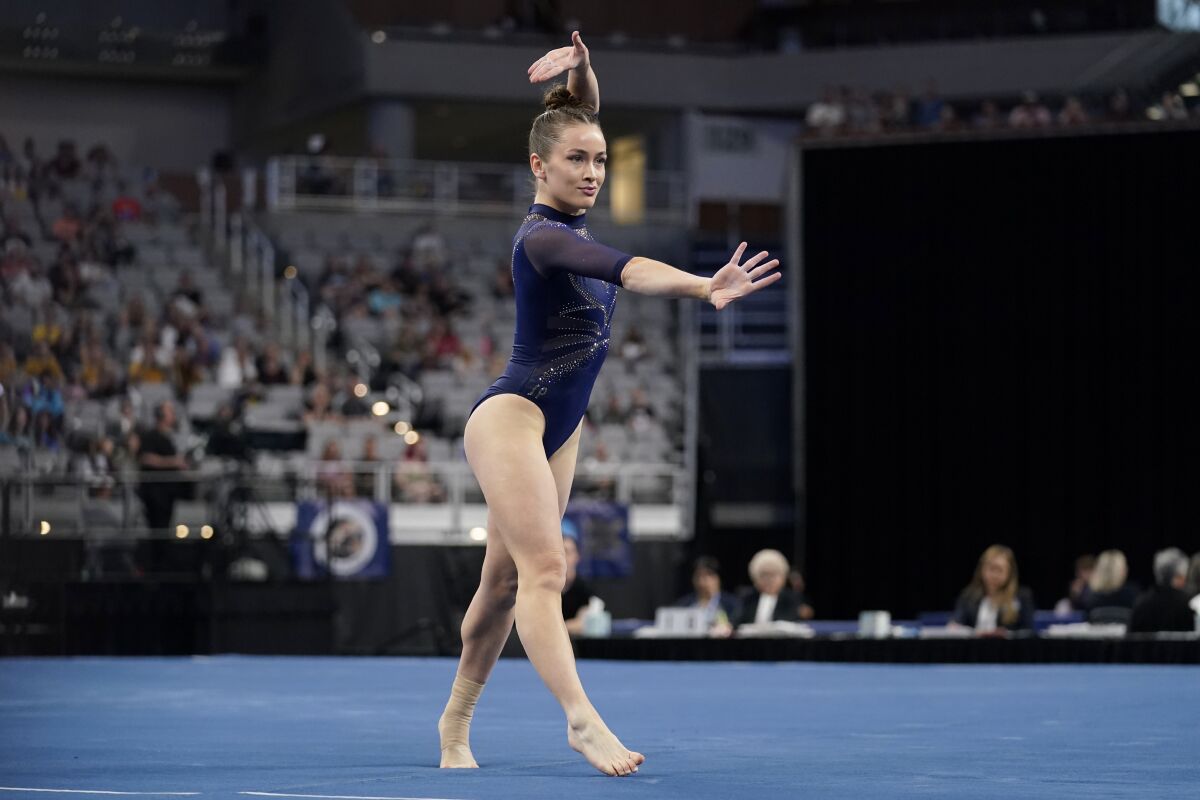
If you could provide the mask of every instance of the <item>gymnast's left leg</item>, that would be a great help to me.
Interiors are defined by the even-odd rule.
[[[514,625],[517,584],[517,569],[489,515],[487,528],[488,536],[480,584],[465,614],[461,629],[463,648],[451,695],[438,724],[441,746],[441,768],[474,768],[478,766],[469,747],[469,728],[475,705]]]

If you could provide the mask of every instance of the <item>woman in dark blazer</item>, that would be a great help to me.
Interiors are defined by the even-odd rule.
[[[1012,631],[1033,631],[1034,605],[1032,593],[1028,588],[1019,586],[1017,565],[1012,550],[1002,545],[993,545],[986,550],[979,560],[973,580],[959,596],[952,624],[974,628],[977,634],[986,635]]]

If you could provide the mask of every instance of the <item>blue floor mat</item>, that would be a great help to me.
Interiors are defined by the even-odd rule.
[[[172,659],[8,659],[0,667],[0,798],[84,797],[32,788],[237,798],[267,797],[445,798],[449,800],[635,798],[1120,798],[1196,797],[1200,783],[1200,669],[1191,667],[1083,666],[888,666],[882,665],[580,662],[584,685],[611,727],[628,746],[646,753],[647,762],[633,778],[605,779],[566,746],[563,715],[526,661],[501,661],[482,697],[471,736],[480,771],[439,771],[435,725],[454,674],[455,662],[441,659],[228,657]]]

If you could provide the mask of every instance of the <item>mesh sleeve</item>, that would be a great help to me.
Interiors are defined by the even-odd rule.
[[[587,277],[595,278],[621,286],[621,270],[632,257],[618,250],[582,237],[565,227],[543,223],[532,228],[523,239],[526,255],[536,271],[545,278],[557,271],[563,271]]]

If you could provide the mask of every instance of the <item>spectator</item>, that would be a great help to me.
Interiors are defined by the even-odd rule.
[[[1134,605],[1128,628],[1128,633],[1179,632],[1193,632],[1196,628],[1196,616],[1189,604],[1189,598],[1183,590],[1186,584],[1188,569],[1188,560],[1184,553],[1177,548],[1168,548],[1156,553],[1154,560],[1154,571],[1156,586],[1141,596]]]
[[[1007,631],[1030,631],[1033,627],[1034,602],[1030,590],[1019,585],[1017,564],[1012,550],[1002,545],[994,545],[986,549],[979,560],[973,580],[959,596],[951,626],[963,626],[973,628],[978,635],[990,635]]]
[[[177,422],[175,403],[167,399],[155,408],[155,426],[141,437],[139,461],[143,476],[139,491],[146,513],[147,524],[151,529],[160,530],[168,527],[172,519],[174,503],[182,491],[178,482],[165,479],[189,468],[188,463],[178,451],[174,438]]]
[[[623,425],[628,419],[628,414],[621,402],[620,397],[615,391],[608,395],[607,401],[600,416],[600,424],[617,425]]]
[[[923,96],[916,104],[913,122],[918,128],[934,129],[942,124],[945,102],[939,93],[936,81],[930,80]]]
[[[1084,125],[1090,122],[1089,116],[1078,97],[1072,95],[1067,97],[1063,109],[1059,112],[1058,119],[1058,124],[1065,127],[1080,125]]]
[[[83,223],[78,209],[73,203],[66,203],[63,208],[62,215],[52,224],[52,233],[55,239],[67,246],[75,245],[80,239],[83,229]]]
[[[514,288],[511,264],[508,260],[500,259],[496,263],[490,286],[491,295],[495,300],[504,301],[514,296]]]
[[[1028,91],[1023,94],[1022,102],[1011,110],[1009,117],[1009,126],[1015,128],[1033,128],[1048,127],[1053,122],[1050,112],[1039,100],[1037,93],[1032,91]]]
[[[309,387],[314,385],[318,379],[311,352],[307,350],[301,350],[297,355],[290,371],[290,384],[296,386]]]
[[[415,503],[429,503],[444,502],[446,497],[445,490],[428,466],[428,452],[423,438],[408,446],[401,461],[397,464],[394,476],[394,481],[400,497],[404,502]]]
[[[76,144],[70,140],[61,140],[58,144],[57,154],[46,166],[50,175],[61,180],[72,180],[79,175],[81,164],[76,153]]]
[[[373,436],[369,436],[363,442],[363,448],[354,473],[356,493],[358,497],[374,498],[376,494],[375,490],[377,469],[381,460],[379,455],[377,439]]]
[[[579,532],[573,521],[564,518],[562,522],[563,546],[565,562],[565,579],[562,600],[562,609],[567,631],[572,636],[579,636],[583,633],[584,618],[590,600],[595,594],[591,587],[578,575],[578,566],[580,558],[579,547]]]
[[[719,562],[713,557],[701,556],[694,562],[691,577],[693,591],[676,600],[674,605],[678,607],[697,608],[705,610],[708,620],[708,627],[715,634],[726,634],[732,631],[732,621],[738,618],[739,605],[736,597],[730,593],[722,591],[719,569]]]
[[[1111,617],[1111,609],[1132,609],[1137,599],[1137,592],[1135,587],[1127,581],[1128,574],[1127,559],[1121,550],[1111,549],[1100,553],[1088,584],[1088,591],[1084,598],[1084,608],[1089,614],[1089,620],[1094,621]]]
[[[1005,126],[1005,120],[996,103],[989,99],[982,102],[979,112],[972,119],[971,123],[974,128],[978,130],[996,130]]]
[[[354,485],[352,475],[342,460],[340,447],[336,439],[329,439],[324,444],[317,470],[317,489],[322,497],[335,499],[353,497],[354,493]]]
[[[1196,552],[1191,558],[1189,567],[1187,584],[1185,590],[1186,594],[1191,598],[1190,602],[1190,606],[1197,616],[1200,616],[1200,552]]]
[[[254,385],[259,378],[254,356],[249,344],[244,337],[238,337],[233,348],[224,348],[217,370],[217,382],[222,388],[239,389]]]
[[[25,374],[33,378],[43,378],[52,377],[60,379],[63,377],[63,371],[57,358],[51,350],[46,340],[39,340],[34,343],[30,353],[25,360],[24,369]]]
[[[149,320],[143,325],[140,339],[130,352],[128,379],[130,383],[163,383],[167,381],[173,366],[174,354],[171,349],[161,346],[156,324]]]
[[[142,207],[140,203],[127,189],[126,181],[117,181],[117,195],[111,205],[112,214],[115,219],[122,222],[136,222],[140,220],[142,215]]]
[[[79,455],[76,460],[76,472],[87,489],[90,497],[100,499],[111,499],[116,481],[113,458],[114,444],[110,438],[102,436],[89,441],[86,453]]]
[[[343,390],[339,397],[337,404],[340,414],[345,417],[358,417],[367,416],[372,412],[367,399],[368,387],[357,375],[351,373],[346,376]]]
[[[806,115],[806,124],[809,129],[819,135],[828,136],[838,134],[842,129],[846,120],[846,108],[832,86],[827,86],[823,91],[822,98],[809,106]]]
[[[28,408],[18,403],[12,413],[7,428],[0,437],[0,444],[8,444],[23,450],[33,449],[34,441],[32,418]]]
[[[266,345],[263,354],[258,358],[257,371],[260,382],[264,385],[284,385],[289,383],[289,371],[283,362],[281,349],[277,343],[271,342]]]
[[[790,571],[788,577],[788,584],[797,599],[799,611],[799,615],[802,620],[808,620],[813,618],[815,613],[813,608],[809,602],[806,593],[806,583],[802,572],[799,568],[793,567]]]
[[[327,384],[319,382],[314,384],[309,397],[306,410],[303,415],[303,421],[308,423],[339,420],[340,416],[332,409],[332,395]]]
[[[1122,88],[1118,88],[1110,97],[1108,102],[1107,117],[1110,122],[1127,122],[1132,120],[1134,116],[1131,103],[1127,92]]]
[[[745,624],[761,624],[776,621],[800,621],[799,601],[786,584],[790,566],[786,558],[776,549],[763,549],[754,555],[749,564],[748,570],[754,589],[744,593],[740,600],[740,609],[735,621],[735,626]]]

